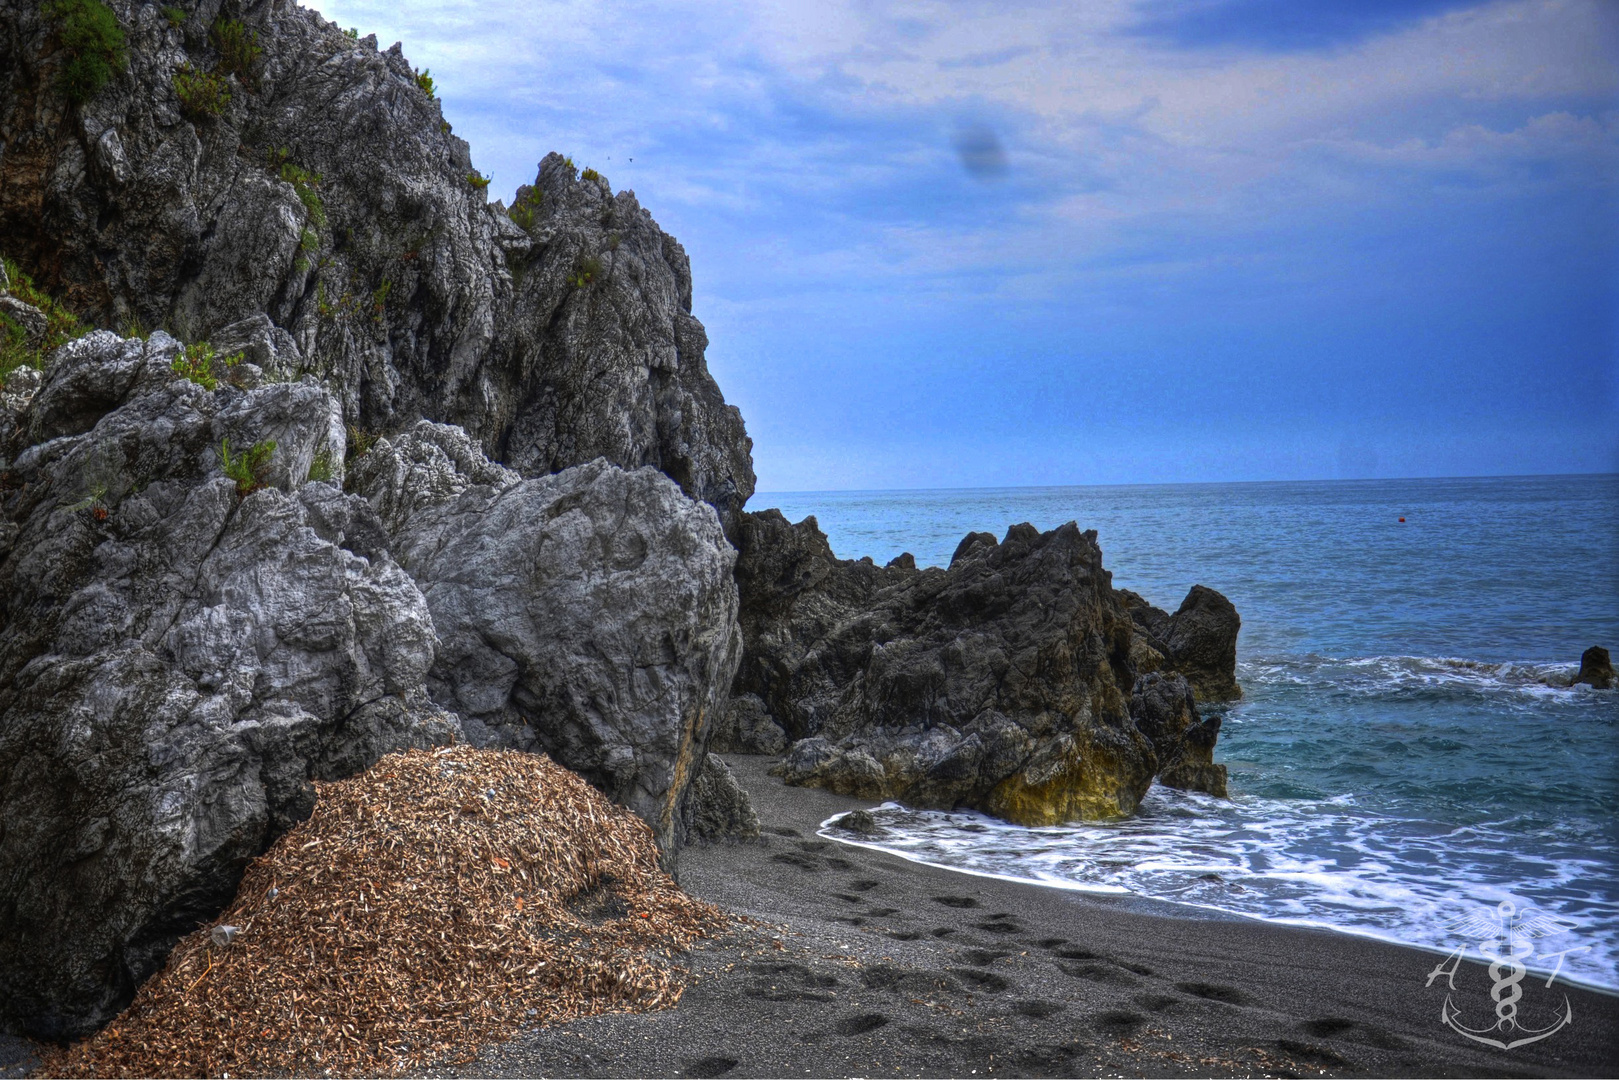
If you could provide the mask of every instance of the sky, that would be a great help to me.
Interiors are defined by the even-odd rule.
[[[1619,5],[1609,0],[1070,0],[1054,3],[803,0],[620,2],[322,0],[311,6],[431,69],[447,117],[504,200],[556,149],[633,192],[690,254],[711,372],[748,422],[761,492],[784,491],[1619,472]]]

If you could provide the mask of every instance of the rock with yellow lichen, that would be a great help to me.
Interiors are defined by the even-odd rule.
[[[1125,595],[1112,587],[1095,535],[1070,523],[1043,534],[1027,524],[1012,527],[1002,541],[982,532],[967,535],[948,568],[920,569],[905,558],[886,566],[835,559],[813,519],[793,526],[774,511],[743,516],[738,572],[746,650],[733,697],[756,712],[762,706],[794,742],[775,771],[789,783],[822,786],[844,794],[930,808],[972,807],[1027,826],[1130,815],[1165,767],[1164,783],[1223,794],[1224,769],[1211,763],[1218,721],[1199,722],[1191,682],[1175,668],[1177,654],[1148,643]],[[1151,653],[1153,671],[1144,673],[1141,658]]]

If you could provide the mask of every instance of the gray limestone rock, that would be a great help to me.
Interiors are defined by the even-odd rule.
[[[732,524],[754,486],[749,439],[705,367],[705,331],[692,314],[692,276],[685,252],[628,193],[549,155],[511,211],[487,201],[465,142],[455,136],[397,45],[385,52],[287,0],[248,0],[229,9],[254,35],[263,52],[250,78],[229,75],[230,104],[220,117],[190,118],[180,107],[171,76],[185,63],[209,70],[217,60],[206,29],[221,9],[210,2],[172,29],[158,5],[110,0],[128,42],[128,68],[82,106],[69,103],[54,81],[63,58],[49,14],[28,0],[0,2],[0,231],[7,249],[49,291],[93,324],[163,327],[188,341],[225,342],[272,378],[319,377],[337,397],[343,422],[373,434],[399,432],[421,417],[462,426],[488,455],[530,476],[604,458],[626,468],[657,467]]]
[[[331,443],[335,401],[312,381],[206,391],[169,370],[178,343],[159,333],[146,342],[99,332],[64,349],[20,422],[37,440],[14,454],[0,506],[11,539],[0,550],[0,1019],[39,1037],[83,1035],[118,1011],[178,937],[229,901],[245,863],[313,806],[312,780],[350,775],[392,749],[448,741],[457,723],[423,692],[436,640],[427,603],[408,575],[374,545],[356,550],[349,535],[381,534],[367,503],[328,484],[302,483],[314,452]],[[278,444],[260,488],[243,497],[222,471],[219,445],[227,438],[242,448],[271,438]]]
[[[693,781],[682,810],[685,835],[688,842],[704,843],[755,838],[760,834],[760,824],[746,793],[722,758],[712,752],[704,756],[702,767]]]
[[[782,753],[786,748],[788,740],[784,731],[771,717],[762,700],[754,693],[734,694],[711,740],[711,748],[718,753],[733,753],[775,755]]]
[[[398,440],[380,442],[355,466],[354,483],[392,526],[390,547],[426,597],[441,641],[428,683],[434,699],[460,716],[470,742],[542,750],[648,820],[666,856],[678,849],[685,792],[702,767],[711,729],[724,708],[740,651],[733,552],[711,507],[686,498],[668,478],[649,467],[629,472],[600,459],[552,476],[520,480],[507,470],[489,466],[457,430],[422,424]],[[436,494],[410,500],[399,493],[413,486]]]

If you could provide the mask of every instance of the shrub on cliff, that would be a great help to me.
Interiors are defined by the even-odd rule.
[[[43,9],[46,14],[57,21],[59,39],[69,58],[58,74],[60,88],[74,103],[82,103],[94,97],[111,78],[125,68],[126,38],[112,10],[98,0],[48,0]]]
[[[244,25],[241,21],[232,19],[217,19],[210,30],[210,42],[221,55],[216,70],[223,75],[235,74],[247,84],[253,79],[252,70],[262,50],[258,43],[256,33]]]
[[[211,392],[217,388],[222,369],[229,369],[242,361],[243,355],[239,353],[220,358],[211,344],[207,342],[197,342],[189,345],[171,362],[171,370]]]
[[[177,71],[172,78],[173,87],[179,99],[182,113],[192,120],[221,116],[230,102],[230,91],[228,83],[220,74],[201,71],[188,64]]]
[[[233,456],[228,437],[222,441],[220,450],[223,469],[226,476],[236,482],[238,496],[244,497],[265,486],[264,479],[277,446],[276,441],[260,441]]]
[[[5,280],[10,282],[6,290],[14,298],[35,308],[45,316],[44,332],[36,341],[26,327],[4,312],[0,312],[0,387],[4,386],[12,373],[22,366],[43,370],[48,355],[61,345],[84,335],[90,330],[75,316],[34,285],[32,278],[8,258],[4,262]]]

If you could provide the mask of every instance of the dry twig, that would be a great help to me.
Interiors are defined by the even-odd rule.
[[[651,832],[642,821],[545,756],[459,746],[391,755],[359,777],[322,785],[313,817],[288,832],[248,868],[234,903],[217,921],[241,927],[227,948],[212,947],[206,925],[178,942],[164,970],[143,985],[129,1009],[99,1034],[49,1057],[37,1076],[196,1076],[330,1073],[390,1075],[472,1058],[480,1044],[510,1037],[520,1023],[550,1023],[612,1010],[661,1008],[679,1001],[685,972],[670,959],[722,921],[719,911],[686,895],[660,869]]]

